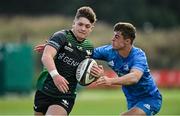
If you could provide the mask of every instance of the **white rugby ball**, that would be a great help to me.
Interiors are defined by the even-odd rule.
[[[90,58],[87,58],[81,62],[78,66],[76,72],[76,78],[79,84],[85,86],[86,86],[90,84],[96,80],[96,78],[91,75],[90,76],[90,71],[93,65],[97,65],[97,63],[94,59]]]

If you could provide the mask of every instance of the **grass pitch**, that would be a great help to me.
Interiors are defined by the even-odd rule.
[[[119,89],[98,90],[96,89],[84,89],[80,91],[79,90],[74,108],[71,113],[71,116],[76,115],[118,115],[122,112],[126,111],[126,103],[125,98],[121,90]],[[33,97],[34,93],[30,94],[32,95],[10,95],[10,94],[3,96],[0,97],[0,115],[33,115]],[[180,115],[180,109],[179,111],[180,103],[180,90],[176,89],[162,89],[160,90],[163,96],[163,102],[161,110],[158,114],[159,115]]]

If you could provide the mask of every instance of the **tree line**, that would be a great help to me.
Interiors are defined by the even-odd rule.
[[[113,24],[119,21],[127,21],[132,23],[141,28],[148,25],[148,26],[152,26],[155,28],[169,28],[179,26],[180,22],[180,1],[178,0],[1,0],[0,9],[0,15],[14,16],[15,15],[32,15],[36,16],[43,15],[64,15],[71,16],[75,15],[76,10],[81,6],[88,6],[92,7],[95,11],[97,15],[98,20],[100,21],[104,21],[109,23],[113,23]]]

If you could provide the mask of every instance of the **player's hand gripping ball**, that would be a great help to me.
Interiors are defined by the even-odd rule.
[[[88,58],[84,60],[78,65],[78,67],[76,71],[76,78],[79,84],[83,86],[86,86],[90,84],[96,80],[96,78],[91,75],[90,72],[91,69],[93,65],[97,65],[97,63],[94,59],[90,58]]]

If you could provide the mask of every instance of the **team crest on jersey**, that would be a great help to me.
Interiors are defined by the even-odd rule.
[[[86,50],[86,52],[88,56],[92,55],[92,51],[90,50]]]

